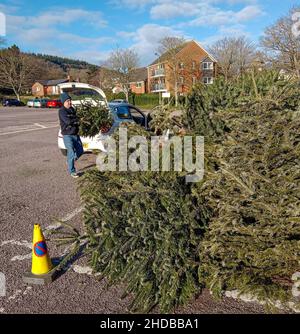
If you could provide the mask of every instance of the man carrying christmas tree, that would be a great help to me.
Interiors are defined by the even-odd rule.
[[[79,132],[79,121],[77,117],[76,112],[72,105],[71,97],[66,93],[62,93],[60,98],[63,105],[59,110],[59,116],[61,131],[63,138],[64,143],[67,150],[67,158],[68,170],[70,174],[73,178],[78,178],[79,176],[75,168],[75,161],[78,160],[83,153],[83,148],[81,140],[78,134]]]

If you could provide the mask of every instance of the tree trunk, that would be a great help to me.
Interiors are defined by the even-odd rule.
[[[126,99],[129,103],[129,93],[126,89],[124,92],[125,94]]]
[[[300,78],[300,71],[299,64],[296,54],[294,54],[293,57],[294,65],[296,72],[298,78]]]
[[[175,107],[179,106],[178,105],[178,85],[176,80],[175,85]]]
[[[12,86],[14,93],[19,101],[20,101],[20,95],[18,91],[17,93],[17,90],[13,87]]]

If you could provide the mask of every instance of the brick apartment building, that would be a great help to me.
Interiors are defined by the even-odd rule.
[[[161,56],[150,65],[147,67],[148,71],[148,91],[152,93],[167,92],[174,92],[175,85],[174,70],[176,71],[177,90],[180,95],[185,95],[191,88],[195,84],[201,82],[208,84],[212,84],[216,75],[217,67],[217,60],[205,50],[200,44],[193,40],[183,44],[183,45],[179,47],[175,57],[173,55],[173,60],[170,59],[170,55],[166,53]],[[173,64],[175,60],[177,64]]]

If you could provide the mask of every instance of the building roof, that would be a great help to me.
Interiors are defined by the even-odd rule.
[[[188,44],[193,42],[197,44],[200,48],[204,50],[204,51],[207,55],[213,62],[217,62],[217,61],[202,45],[198,42],[194,40],[192,40],[184,43],[176,48],[176,54],[180,52],[183,48],[187,46]],[[159,57],[152,63],[148,66],[156,65],[154,64],[161,63],[167,61],[170,55],[170,52],[166,52]]]
[[[147,80],[148,76],[147,68],[145,67],[141,67],[143,68],[137,68],[132,75],[132,77],[131,81],[134,82],[138,82]]]
[[[156,65],[155,64],[164,62],[168,60],[170,56],[170,51],[168,51],[166,52],[159,57],[152,63],[148,66]],[[176,48],[175,50],[176,54],[180,52],[189,42],[186,42],[181,45],[177,47]],[[173,53],[173,50],[172,51]]]
[[[55,86],[62,83],[69,82],[69,79],[58,79],[54,80],[41,80],[35,81],[43,85],[44,86]]]

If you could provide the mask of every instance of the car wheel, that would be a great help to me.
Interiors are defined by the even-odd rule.
[[[63,156],[67,156],[67,150],[65,149],[60,149],[61,152]]]

